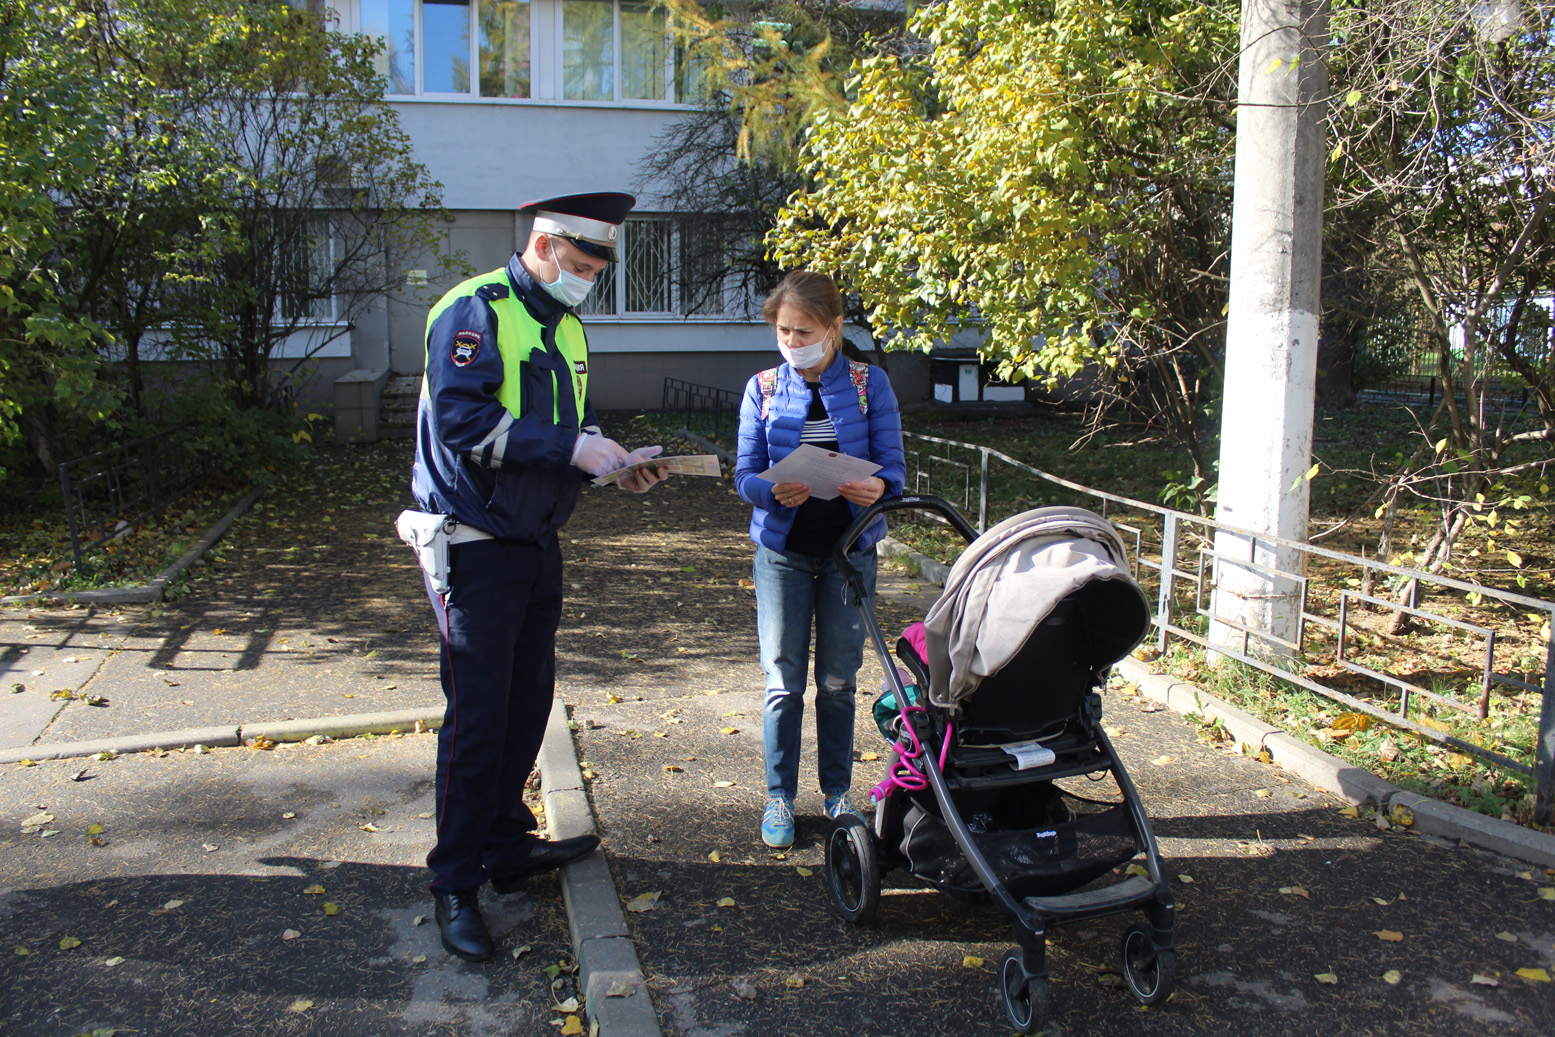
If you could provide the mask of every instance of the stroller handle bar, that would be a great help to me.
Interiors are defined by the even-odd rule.
[[[976,530],[953,504],[938,496],[923,494],[910,494],[876,501],[861,512],[838,539],[833,549],[833,563],[861,601],[864,597],[859,571],[847,560],[847,555],[864,531],[878,516],[888,512],[906,510],[921,510],[936,513],[946,519],[969,544],[979,536]]]

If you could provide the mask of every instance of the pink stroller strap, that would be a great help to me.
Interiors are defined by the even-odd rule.
[[[923,747],[907,717],[908,712],[927,712],[922,706],[903,707],[901,729],[904,735],[893,747],[893,758],[884,780],[872,788],[870,795],[874,802],[881,803],[896,790],[913,791],[928,787],[930,781],[913,761],[922,755]],[[953,734],[952,726],[948,725],[939,758],[939,768],[943,772]]]

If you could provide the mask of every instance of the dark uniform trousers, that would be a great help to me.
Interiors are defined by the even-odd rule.
[[[562,609],[562,564],[558,538],[554,533],[532,543],[495,539],[461,542],[450,547],[450,592],[444,597],[427,588],[441,634],[440,677],[447,704],[439,736],[435,784],[436,842],[427,859],[434,893],[470,890],[523,864],[533,846],[536,818],[523,802],[523,789],[538,754],[554,696],[556,636]]]

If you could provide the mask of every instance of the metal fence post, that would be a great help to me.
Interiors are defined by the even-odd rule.
[[[66,514],[68,529],[76,567],[81,567],[84,561],[80,545],[78,525],[67,464],[62,463],[58,467],[62,490],[62,498]]]
[[[990,459],[988,450],[985,448],[980,451],[980,485],[977,529],[980,534],[987,531],[988,503],[990,484]]]
[[[1536,785],[1534,819],[1538,825],[1549,827],[1555,818],[1555,634],[1552,634],[1547,651],[1543,697],[1533,773]],[[1555,609],[1550,612],[1551,625],[1555,625]]]
[[[1164,516],[1157,612],[1156,620],[1158,625],[1157,646],[1158,652],[1164,655],[1167,641],[1167,627],[1172,621],[1172,584],[1175,568],[1177,552],[1178,521],[1175,514],[1168,513]]]

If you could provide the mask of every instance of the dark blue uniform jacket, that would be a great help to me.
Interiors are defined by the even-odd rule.
[[[553,424],[553,414],[524,414],[514,419],[495,395],[508,373],[497,344],[497,317],[489,302],[475,294],[449,305],[428,328],[424,391],[418,405],[416,454],[413,472],[413,493],[422,511],[453,515],[458,521],[503,538],[532,542],[560,529],[570,517],[586,475],[570,463],[578,429]],[[514,254],[505,269],[507,285],[538,322],[546,324],[565,310],[536,282]],[[591,403],[585,400],[584,427],[599,425]],[[480,334],[480,346],[471,360],[468,341],[471,330]],[[465,332],[458,355],[464,366],[454,363],[454,339]]]

